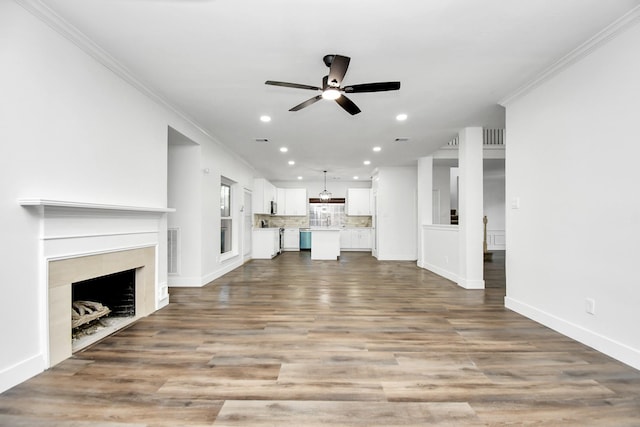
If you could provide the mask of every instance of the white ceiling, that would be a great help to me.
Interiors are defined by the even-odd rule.
[[[274,181],[290,181],[301,175],[307,180],[322,180],[322,170],[327,169],[330,177],[351,181],[353,174],[367,180],[376,167],[415,164],[417,157],[428,155],[451,139],[464,126],[504,127],[504,111],[497,103],[638,4],[640,0],[328,0],[43,0],[44,4],[102,48],[137,79],[255,167],[262,176]],[[321,101],[298,112],[288,112],[291,107],[315,95],[316,92],[264,85],[266,79],[320,86],[327,69],[321,59],[326,54],[341,54],[352,58],[343,84],[352,84],[400,80],[402,85],[398,92],[365,93],[348,95],[363,111],[353,117],[332,101]],[[394,120],[397,113],[409,114],[405,123]],[[264,114],[273,117],[271,123],[262,123],[258,118]],[[409,143],[394,143],[395,137],[410,137]],[[269,138],[269,143],[256,143],[255,138]],[[380,153],[372,153],[372,146],[383,147]],[[290,149],[285,155],[278,150],[283,145]]]

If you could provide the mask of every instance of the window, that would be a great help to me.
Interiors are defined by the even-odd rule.
[[[231,185],[223,180],[220,189],[220,207],[221,209],[220,214],[221,218],[220,237],[220,253],[223,254],[230,253],[233,249],[232,217],[231,206],[232,194],[231,189]]]
[[[309,208],[309,224],[311,227],[320,226],[325,226],[340,227],[345,225],[345,203],[310,203]]]

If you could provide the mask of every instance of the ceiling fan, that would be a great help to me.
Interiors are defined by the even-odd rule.
[[[297,111],[309,106],[322,99],[334,100],[345,110],[352,115],[357,114],[361,112],[357,105],[342,93],[355,93],[374,92],[400,90],[400,82],[382,82],[351,85],[341,87],[342,82],[348,68],[350,61],[350,57],[334,54],[323,56],[323,61],[329,69],[329,74],[322,79],[322,87],[293,83],[274,81],[269,80],[264,83],[270,85],[309,90],[322,91],[322,93],[299,104],[291,108],[289,111]]]

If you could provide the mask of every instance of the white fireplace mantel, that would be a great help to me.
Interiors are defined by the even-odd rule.
[[[28,198],[30,199],[19,199],[18,203],[22,206],[62,207],[67,208],[90,209],[105,210],[128,211],[156,213],[170,213],[176,210],[172,208],[118,205],[104,204],[81,202],[46,199]]]
[[[17,200],[19,205],[37,215],[31,218],[38,221],[38,247],[41,307],[49,307],[41,320],[41,335],[43,366],[47,368],[72,355],[72,345],[70,336],[71,302],[71,289],[74,282],[130,269],[136,269],[136,317],[145,316],[167,304],[169,300],[166,272],[166,218],[168,213],[175,212],[172,208],[152,206],[138,206],[105,204],[41,198],[21,198]],[[62,280],[58,271],[72,274]]]

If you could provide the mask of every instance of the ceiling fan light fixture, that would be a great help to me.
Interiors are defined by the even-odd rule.
[[[322,99],[333,100],[342,108],[351,115],[359,114],[361,111],[357,105],[346,96],[342,96],[342,92],[347,93],[357,93],[374,92],[393,91],[401,89],[399,81],[369,83],[350,85],[341,87],[348,68],[350,63],[351,58],[342,55],[334,54],[324,55],[323,61],[328,68],[329,66],[329,73],[322,78],[322,85],[318,86],[303,84],[269,80],[265,81],[265,84],[269,85],[299,89],[321,91],[321,93],[289,109],[289,111],[298,111],[311,105]]]
[[[340,91],[337,89],[331,88],[327,88],[329,89],[324,90],[322,94],[322,98],[325,99],[330,100],[334,100],[338,99],[341,95]]]

